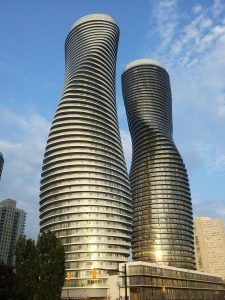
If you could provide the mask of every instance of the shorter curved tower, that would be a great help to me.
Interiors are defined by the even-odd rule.
[[[123,93],[130,131],[132,137],[133,153],[130,177],[133,205],[133,234],[132,238],[133,258],[137,260],[160,263],[182,268],[195,269],[193,227],[192,206],[188,178],[184,163],[174,143],[172,135],[172,102],[169,76],[163,65],[156,61],[149,59],[141,59],[126,65],[122,78]]]
[[[4,160],[3,155],[0,151],[0,178],[1,180],[2,169],[3,171]]]

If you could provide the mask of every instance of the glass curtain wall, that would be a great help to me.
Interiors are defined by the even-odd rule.
[[[140,59],[127,65],[122,76],[122,83],[124,99],[132,141],[133,151],[130,179],[133,205],[133,226],[132,247],[134,260],[153,262],[183,268],[195,269],[192,207],[188,178],[184,163],[175,145],[172,134],[172,101],[169,76],[163,65],[156,61],[149,59]]]

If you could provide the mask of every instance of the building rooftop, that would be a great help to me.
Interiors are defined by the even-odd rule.
[[[10,199],[5,199],[1,201],[0,200],[0,205],[2,205],[10,207],[16,207],[16,201],[12,199],[8,198]]]
[[[171,266],[168,266],[164,264],[159,264],[146,262],[140,261],[131,261],[133,262],[129,262],[121,263],[119,264],[119,268],[121,271],[122,265],[123,267],[125,263],[128,266],[140,266],[140,265],[144,266],[148,266],[154,268],[167,269],[173,271],[177,271],[189,273],[201,275],[210,276],[221,278],[221,276],[217,274],[204,272],[196,270],[180,268],[175,267]]]
[[[144,58],[142,59],[138,59],[131,62],[126,65],[125,64],[124,71],[125,73],[127,70],[137,66],[144,65],[152,65],[160,67],[164,69],[165,70],[166,70],[165,66],[159,62],[159,61],[148,58]]]
[[[70,30],[70,31],[79,25],[86,22],[91,21],[93,21],[98,20],[103,21],[101,20],[106,21],[116,24],[115,20],[109,15],[98,13],[94,14],[90,14],[82,17],[75,22]]]

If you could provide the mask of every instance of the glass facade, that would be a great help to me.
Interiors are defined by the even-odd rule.
[[[157,61],[145,59],[132,62],[126,66],[122,78],[123,95],[132,139],[133,151],[130,179],[133,205],[133,231],[132,240],[133,260],[156,262],[182,268],[195,269],[193,227],[192,206],[188,178],[185,166],[173,140],[172,131],[172,102],[169,76],[164,67]]]
[[[66,72],[63,93],[53,121],[48,140],[43,165],[40,199],[40,218],[41,230],[50,230],[55,232],[65,246],[66,256],[66,271],[70,273],[70,280],[65,281],[65,288],[76,288],[105,287],[109,270],[118,269],[118,263],[126,261],[129,255],[131,235],[132,211],[130,189],[121,143],[118,125],[115,97],[115,72],[117,48],[119,35],[119,28],[110,16],[98,14],[83,17],[75,23],[68,35],[65,43],[66,61]],[[91,277],[91,272],[95,267],[97,271],[97,278],[93,284]]]
[[[225,296],[225,284],[221,277],[209,274],[170,267],[160,266],[153,264],[147,264],[140,262],[135,263],[127,263],[128,277],[127,281],[129,289],[130,300],[157,300],[161,299],[176,300],[222,300]],[[124,288],[124,279],[122,285]]]

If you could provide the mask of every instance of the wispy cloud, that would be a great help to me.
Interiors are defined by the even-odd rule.
[[[224,1],[222,0],[214,0],[213,7],[212,6],[212,11],[213,15],[215,18],[222,14],[224,11]]]
[[[150,11],[150,23],[147,32],[146,44],[141,55],[157,59],[165,64],[170,75],[173,97],[173,115],[175,140],[187,166],[192,187],[193,195],[198,194],[199,200],[199,205],[194,204],[197,213],[208,213],[203,209],[207,204],[212,208],[210,217],[214,212],[218,217],[217,202],[220,209],[223,205],[215,199],[224,197],[213,190],[217,183],[218,178],[225,178],[225,142],[224,138],[225,106],[225,90],[224,85],[225,71],[225,10],[224,1],[217,0],[211,1],[211,4],[198,1],[192,6],[183,7],[184,3],[176,0],[170,1],[154,1],[153,13]],[[206,193],[202,190],[203,186],[207,189],[210,199],[206,200]],[[151,43],[155,38],[158,43]],[[225,219],[225,214],[219,214]],[[168,9],[164,6],[168,5]]]
[[[27,213],[27,218],[26,233],[33,238],[37,238],[39,219],[38,211],[39,209],[39,201],[38,197],[39,193],[39,184],[42,160],[45,145],[50,126],[49,122],[39,115],[34,113],[35,114],[24,116],[20,116],[13,112],[1,107],[0,112],[1,125],[0,129],[1,133],[0,148],[3,153],[5,161],[1,183],[1,199],[6,198],[12,198],[16,200],[19,208],[24,209]]]
[[[167,1],[160,1],[157,3],[159,4],[154,7],[153,11],[152,16],[155,21],[155,25],[156,25],[154,29],[155,34],[160,37],[161,41],[158,52],[161,52],[169,45],[174,38],[178,24],[177,2],[176,0],[169,0]],[[152,37],[152,31],[149,32],[149,37]]]
[[[156,58],[160,58],[168,65],[174,64],[188,66],[198,63],[204,53],[212,48],[219,37],[225,33],[225,28],[224,19],[222,15],[224,8],[222,1],[215,0],[211,7],[205,7],[199,4],[193,6],[190,12],[184,12],[179,1],[173,0],[167,1],[161,0],[156,2],[153,12],[151,15],[150,25],[148,33],[150,44],[152,37],[156,38],[159,42],[154,46],[154,50],[151,46],[151,54],[148,48],[146,48],[146,55],[152,55]]]
[[[219,136],[223,134],[223,126],[225,115],[225,92],[224,88],[225,66],[225,21],[223,17],[225,8],[222,2],[216,0],[212,3],[211,7],[197,4],[189,8],[190,12],[183,12],[179,1],[174,0],[168,1],[156,1],[149,31],[153,35],[158,35],[158,40],[159,44],[152,46],[150,42],[144,51],[144,55],[158,59],[166,64],[168,70],[171,77],[174,108],[174,121],[179,121],[179,125],[175,126],[175,133],[183,144],[182,148],[189,148],[191,153],[188,158],[193,157],[193,149],[199,153],[194,156],[201,159],[209,173],[221,172],[223,164],[218,169],[218,164],[219,158],[225,156],[225,141],[221,140]],[[205,148],[210,149],[210,169],[209,166],[209,154],[202,151]],[[180,137],[189,133],[189,140]],[[172,19],[172,28],[169,24]],[[156,30],[152,30],[153,24]],[[215,136],[215,129],[217,132]]]

